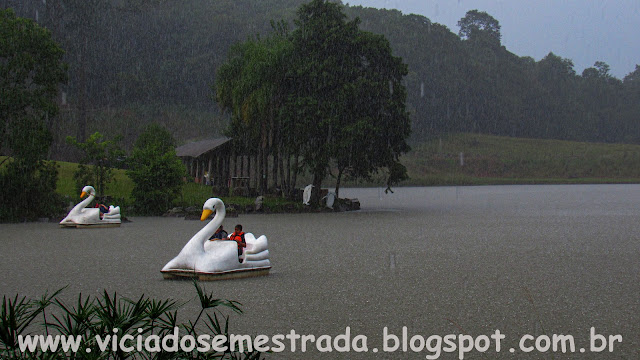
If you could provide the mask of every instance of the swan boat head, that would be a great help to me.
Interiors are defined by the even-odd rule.
[[[95,198],[96,193],[95,189],[91,186],[85,186],[82,190],[80,197],[81,198],[82,198],[87,195],[90,197]]]
[[[226,213],[224,204],[222,200],[218,198],[210,198],[204,203],[203,207],[203,211],[201,217],[201,221],[207,220],[211,214],[215,212],[217,216],[211,221],[218,221],[217,217],[220,216],[219,222],[221,223],[224,218]]]

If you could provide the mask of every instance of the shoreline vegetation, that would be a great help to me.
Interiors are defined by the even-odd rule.
[[[237,350],[231,347],[223,350],[211,346],[201,349],[178,347],[179,333],[199,339],[199,334],[211,339],[221,336],[225,339],[231,339],[230,320],[233,314],[243,315],[242,304],[237,301],[217,298],[194,278],[193,283],[197,295],[195,299],[183,303],[173,299],[160,299],[143,295],[137,299],[130,299],[103,290],[102,294],[92,297],[79,294],[75,303],[62,301],[58,295],[66,288],[61,288],[51,294],[47,291],[38,298],[29,298],[16,294],[14,298],[4,295],[0,313],[0,358],[5,359],[46,359],[111,358],[110,353],[117,359],[132,358],[152,359],[162,350],[172,352],[172,359],[230,358],[235,359],[263,359],[264,352],[238,346]],[[76,341],[53,341],[46,346],[36,341],[20,340],[24,338],[39,338],[28,331],[34,328],[44,329],[40,338],[61,336]],[[196,318],[178,321],[178,315],[188,302],[198,302],[200,310]],[[117,342],[117,337],[111,338],[111,331],[123,338],[128,335],[132,340],[128,342]],[[145,347],[131,345],[135,340],[145,338]],[[85,350],[89,357],[79,355]],[[30,345],[22,347],[23,342]],[[165,343],[165,338],[172,340]],[[171,347],[175,350],[164,350]]]
[[[516,138],[477,134],[449,134],[426,141],[412,143],[412,150],[400,160],[407,168],[410,179],[401,183],[398,187],[417,186],[451,186],[545,184],[623,184],[640,183],[640,145],[592,143],[555,140]],[[264,196],[260,209],[256,210],[256,197],[223,196],[214,193],[211,187],[188,182],[183,185],[182,192],[173,209],[169,209],[165,216],[189,216],[201,210],[201,204],[210,197],[220,197],[228,206],[230,215],[259,212],[264,213],[292,213],[322,211],[332,211],[328,209],[312,210],[303,205],[301,201],[285,199],[275,196]],[[114,169],[115,181],[109,184],[105,195],[109,201],[126,209],[132,205],[131,191],[134,183],[125,175],[125,170]],[[75,163],[57,162],[59,171],[57,192],[65,197],[66,202],[75,204],[79,200],[73,174],[77,167]],[[383,187],[385,177],[381,174],[368,181],[343,181],[343,187]],[[299,177],[298,188],[302,188],[311,182],[311,176],[303,174]],[[323,182],[323,188],[334,188],[335,182],[331,177]]]

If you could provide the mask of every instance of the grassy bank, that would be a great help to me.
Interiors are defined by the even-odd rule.
[[[452,134],[414,145],[413,150],[401,159],[407,168],[411,179],[402,185],[473,185],[496,184],[594,183],[640,183],[640,145],[589,143],[551,140],[514,138],[473,134]]]

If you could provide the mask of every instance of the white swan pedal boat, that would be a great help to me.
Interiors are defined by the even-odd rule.
[[[96,193],[95,189],[91,186],[86,186],[82,189],[81,198],[88,194],[86,199],[77,204],[60,223],[60,227],[73,227],[77,228],[90,227],[119,227],[121,224],[120,206],[110,206],[108,213],[100,214],[100,208],[86,208],[92,202],[95,197]]]
[[[236,241],[230,240],[208,240],[215,232],[221,224],[225,216],[225,207],[223,201],[217,198],[210,198],[204,203],[201,221],[206,220],[215,210],[215,215],[212,220],[190,239],[177,256],[166,264],[161,271],[165,279],[196,278],[200,280],[217,280],[267,275],[271,267],[267,238],[263,235],[257,238],[251,233],[245,233],[246,246],[242,255],[238,256],[237,245]]]

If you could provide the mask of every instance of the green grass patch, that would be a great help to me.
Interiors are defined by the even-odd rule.
[[[57,185],[57,192],[64,196],[68,196],[72,198],[78,198],[82,189],[77,186],[73,177],[73,176],[79,164],[67,162],[57,162],[59,171]],[[105,194],[97,194],[100,195],[107,195],[112,197],[115,199],[122,199],[129,200],[134,183],[126,174],[126,170],[117,169],[113,169],[114,180],[107,185]],[[94,185],[92,184],[84,184],[87,185]]]
[[[640,183],[640,146],[628,144],[608,144],[536,139],[515,138],[474,134],[451,134],[425,142],[413,144],[413,150],[402,158],[403,164],[407,167],[410,178],[404,185],[472,185],[495,184],[591,183]]]

